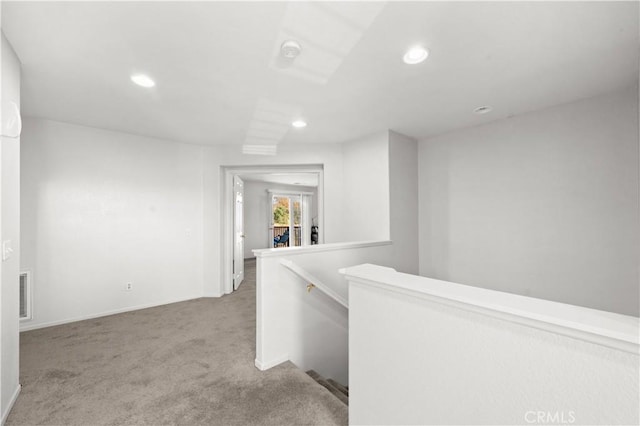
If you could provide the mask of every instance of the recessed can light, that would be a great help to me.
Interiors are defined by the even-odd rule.
[[[488,113],[492,111],[492,107],[490,106],[481,106],[476,108],[475,108],[473,112],[476,114],[484,114]]]
[[[131,80],[136,84],[142,87],[149,88],[150,88],[155,86],[155,81],[148,76],[144,74],[135,74],[131,76]]]
[[[427,59],[429,52],[427,49],[421,46],[413,46],[405,53],[403,57],[403,61],[407,64],[411,64],[411,65],[420,63]]]
[[[291,123],[291,125],[295,128],[303,128],[307,126],[307,124],[305,121],[301,120],[296,120]]]

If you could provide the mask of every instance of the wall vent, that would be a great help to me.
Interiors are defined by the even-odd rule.
[[[31,285],[32,287],[31,273],[27,271],[25,272],[21,272],[19,281],[20,289],[20,297],[19,316],[20,320],[31,320]]]

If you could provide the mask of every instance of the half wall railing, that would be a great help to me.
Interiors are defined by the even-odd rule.
[[[371,241],[365,242],[327,244],[309,246],[254,250],[257,260],[256,291],[257,313],[256,336],[256,366],[263,371],[288,360],[305,371],[313,369],[325,377],[329,377],[348,385],[348,289],[346,279],[337,271],[341,268],[366,262],[385,263],[390,257],[391,241]],[[312,292],[306,291],[310,283]]]
[[[368,264],[342,270],[349,283],[349,356],[350,424],[639,424],[640,331],[639,318],[401,273],[392,269]]]

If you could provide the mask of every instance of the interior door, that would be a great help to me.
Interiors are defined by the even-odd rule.
[[[244,241],[245,237],[244,232],[244,218],[243,205],[244,187],[242,179],[238,176],[234,176],[234,196],[235,200],[234,207],[234,246],[233,269],[233,280],[234,290],[238,289],[244,278]]]

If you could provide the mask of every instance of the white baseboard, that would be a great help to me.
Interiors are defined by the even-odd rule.
[[[289,357],[288,355],[284,355],[268,362],[263,362],[259,360],[256,357],[255,361],[255,365],[259,370],[264,371],[276,366],[284,362],[289,361]]]
[[[10,400],[8,405],[2,414],[2,416],[0,424],[4,425],[20,393],[22,387],[19,383]]]
[[[33,330],[43,328],[59,325],[80,321],[102,317],[122,313],[143,309],[144,309],[192,300],[202,298],[202,296],[195,297],[191,297],[162,302],[153,303],[133,306],[103,312],[95,314],[92,314],[76,317],[42,323],[31,323],[33,324],[26,323],[20,324],[20,332]]]

